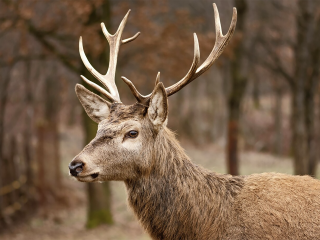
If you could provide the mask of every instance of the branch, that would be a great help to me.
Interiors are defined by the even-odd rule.
[[[10,75],[12,67],[12,64],[5,69],[5,73],[3,75],[3,79],[1,75],[0,76],[1,80],[0,99],[1,100],[0,103],[0,163],[3,156],[2,157],[3,152],[4,132],[4,114],[6,109],[7,97],[7,90],[9,85],[10,79]]]
[[[261,45],[265,50],[268,54],[268,55],[272,60],[273,63],[268,62],[270,61],[264,60],[260,61],[258,60],[261,65],[265,65],[266,66],[275,73],[277,73],[281,75],[288,83],[291,86],[295,85],[294,84],[294,80],[292,75],[287,72],[283,66],[278,54],[275,53],[269,45],[268,47],[269,44],[264,41],[260,39],[259,38],[259,43],[261,43]]]
[[[29,21],[28,23],[29,29],[31,34],[49,51],[53,53],[64,65],[74,72],[77,73],[79,72],[79,69],[70,62],[67,57],[59,52],[52,43],[51,43],[44,37],[50,32],[46,32],[44,33],[40,31],[38,31]]]
[[[13,58],[6,60],[0,59],[0,65],[3,67],[8,67],[15,64],[16,63],[20,61],[40,60],[43,60],[47,58],[47,55],[43,54],[39,54],[41,55],[28,55],[24,56],[24,55],[17,56]]]

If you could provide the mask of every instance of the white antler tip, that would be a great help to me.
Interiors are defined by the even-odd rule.
[[[102,22],[101,21],[101,26],[102,30],[108,32],[104,23]]]
[[[131,11],[131,9],[129,9],[124,18],[125,20],[127,18]]]
[[[234,6],[233,8],[233,15],[236,15],[237,14],[237,10]]]
[[[80,36],[79,41],[79,46],[80,55],[81,57],[81,53],[85,50],[83,50],[83,45],[82,36]]]
[[[140,35],[140,32],[137,33],[132,37],[121,41],[122,44],[125,44],[134,40]]]
[[[131,10],[132,9],[129,9],[125,16],[123,20],[127,21],[125,20],[127,19],[129,14],[130,14]]]
[[[194,40],[198,40],[197,35],[198,34],[194,33],[193,32]]]
[[[160,81],[160,72],[158,72],[157,75],[155,83],[155,86],[157,86],[157,85]]]
[[[101,24],[100,24],[103,31],[104,33],[104,31],[108,32],[104,23],[102,21]]]
[[[102,21],[101,26],[101,28],[103,33],[108,41],[109,43],[110,39],[110,35],[111,35],[108,31],[104,23]]]
[[[195,52],[196,54],[200,54],[199,49],[199,42],[197,36],[197,34],[196,33],[192,34],[194,35],[194,46]]]
[[[121,79],[126,82],[130,82],[131,84],[131,81],[125,77],[123,76],[121,76]]]

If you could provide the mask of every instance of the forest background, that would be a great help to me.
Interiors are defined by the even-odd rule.
[[[126,39],[140,30],[141,34],[134,42],[122,47],[119,55],[116,82],[124,104],[134,104],[134,98],[119,76],[125,76],[132,80],[141,93],[147,94],[152,91],[157,72],[161,71],[161,81],[167,86],[174,84],[186,74],[192,61],[193,53],[193,32],[198,34],[202,61],[208,56],[214,45],[215,38],[213,2],[208,0],[41,0],[0,0],[0,239],[7,239],[97,239],[148,239],[125,203],[125,191],[122,183],[87,184],[74,182],[68,175],[68,163],[95,136],[97,125],[86,116],[74,92],[75,84],[81,82],[79,74],[94,80],[81,61],[78,48],[79,36],[83,38],[85,52],[95,69],[103,73],[107,71],[109,50],[107,41],[101,32],[100,23],[104,22],[109,32],[114,33],[128,9],[132,9],[123,35]],[[237,175],[271,171],[302,175],[306,174],[316,177],[320,153],[319,142],[320,127],[319,78],[320,48],[320,0],[215,0],[220,13],[223,34],[227,32],[232,16],[232,8],[236,6],[238,13],[237,27],[231,42],[210,70],[170,99],[169,128],[176,132],[178,138],[194,162],[217,172]]]

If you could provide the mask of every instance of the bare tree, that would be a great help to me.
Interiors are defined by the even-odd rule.
[[[245,29],[247,9],[247,4],[246,0],[236,0],[235,3],[238,13],[237,30],[235,34],[235,40],[236,42],[233,49],[234,53],[234,57],[230,60],[231,82],[231,90],[228,97],[228,110],[229,114],[228,119],[228,126],[227,149],[227,169],[229,174],[235,175],[239,175],[238,144],[239,124],[239,120],[241,109],[241,104],[247,84],[248,78],[246,75],[244,68],[244,63],[246,56],[245,45],[246,27]]]
[[[291,95],[291,107],[292,145],[292,151],[294,159],[294,169],[295,173],[300,175],[307,174],[314,175],[316,167],[315,140],[315,115],[315,99],[316,89],[319,79],[319,36],[319,16],[318,12],[319,6],[319,2],[306,0],[308,1],[297,1],[296,8],[296,12],[293,19],[295,20],[295,34],[291,31],[284,32],[283,29],[288,22],[286,21],[279,21],[279,18],[269,18],[271,24],[266,32],[270,36],[262,35],[259,40],[266,56],[262,64],[276,74],[282,77],[290,87]],[[275,14],[288,14],[289,9],[292,9],[292,3],[287,1],[282,3],[276,2],[272,2],[270,7],[276,8]],[[292,50],[292,58],[289,57]]]

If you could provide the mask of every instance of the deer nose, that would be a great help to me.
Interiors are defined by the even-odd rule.
[[[80,161],[72,161],[69,165],[70,174],[73,176],[76,176],[83,171],[83,169],[84,163]]]

